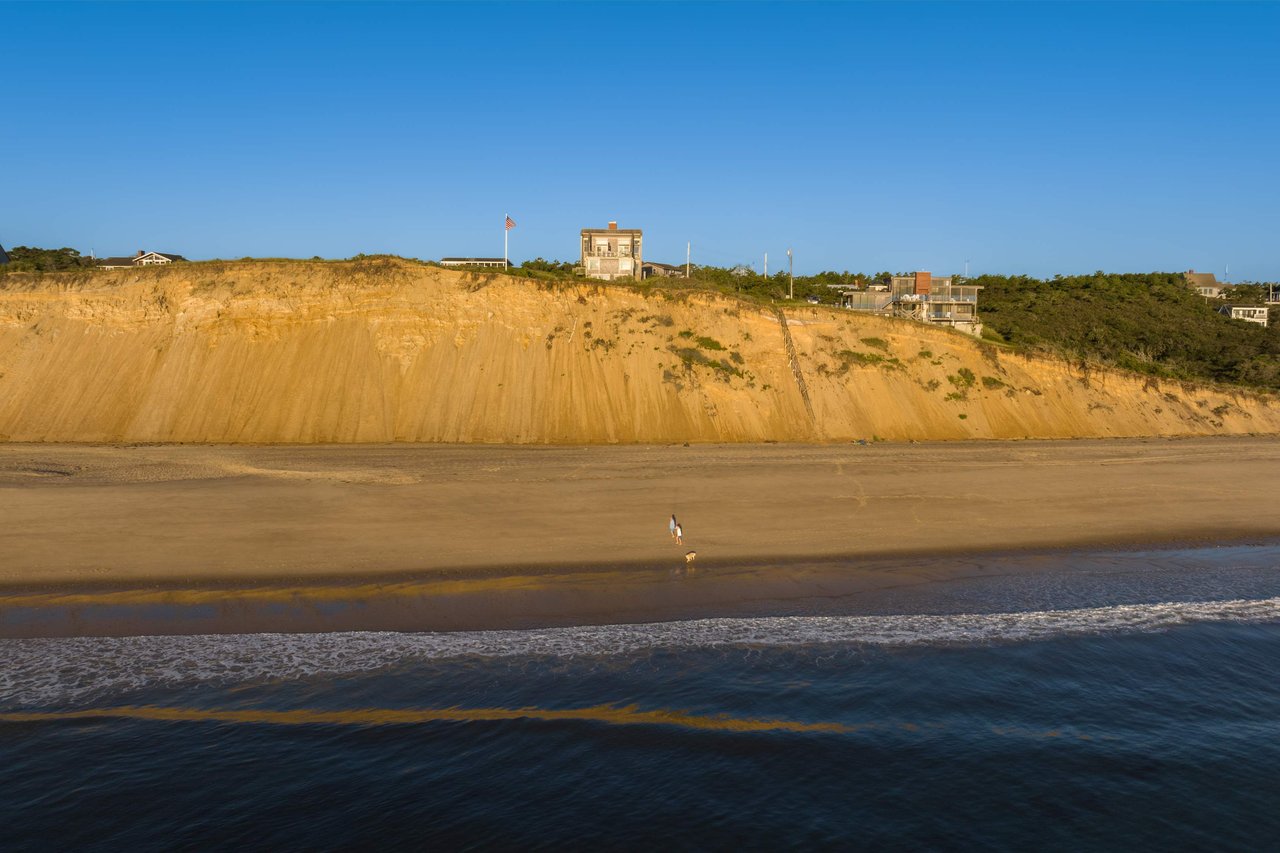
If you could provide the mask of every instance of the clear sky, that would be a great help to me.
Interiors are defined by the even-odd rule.
[[[1241,279],[1280,279],[1280,4],[732,4],[96,4],[0,3],[0,244],[93,249],[100,255],[157,249],[197,258],[256,256],[333,257],[382,252],[412,256],[501,255],[503,214],[514,217],[511,257],[577,259],[578,229],[616,221],[645,231],[647,259],[683,263],[687,240],[700,263],[781,267],[793,245],[797,271],[915,269],[1036,274],[1197,269]]]

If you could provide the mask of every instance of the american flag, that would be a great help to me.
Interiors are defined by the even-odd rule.
[[[509,215],[505,217],[505,230],[510,230],[516,226],[515,222]]]

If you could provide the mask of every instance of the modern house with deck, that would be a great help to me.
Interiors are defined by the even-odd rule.
[[[861,291],[841,286],[841,306],[853,310],[905,318],[935,325],[943,325],[979,337],[983,328],[977,313],[978,292],[983,288],[975,285],[956,284],[953,276],[935,277],[929,272],[921,271],[906,276],[893,276],[889,286]]]
[[[1269,307],[1265,306],[1243,305],[1226,305],[1219,308],[1218,312],[1232,319],[1255,323],[1264,327],[1268,326]]]

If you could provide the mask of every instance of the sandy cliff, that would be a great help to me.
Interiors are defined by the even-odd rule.
[[[551,288],[526,280],[379,261],[346,263],[246,262],[103,272],[77,278],[10,276],[0,294],[0,439],[11,441],[322,442],[499,442],[530,443],[995,438],[1280,433],[1280,406],[1273,398],[1169,383],[999,352],[965,336],[916,324],[814,307],[774,311],[705,293],[647,293],[586,283]]]

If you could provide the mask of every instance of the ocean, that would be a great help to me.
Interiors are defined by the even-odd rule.
[[[642,624],[442,633],[364,632],[0,639],[0,849],[9,850],[512,848],[678,849],[1263,850],[1280,846],[1280,545],[1004,557],[1028,569],[791,607],[787,613]]]

